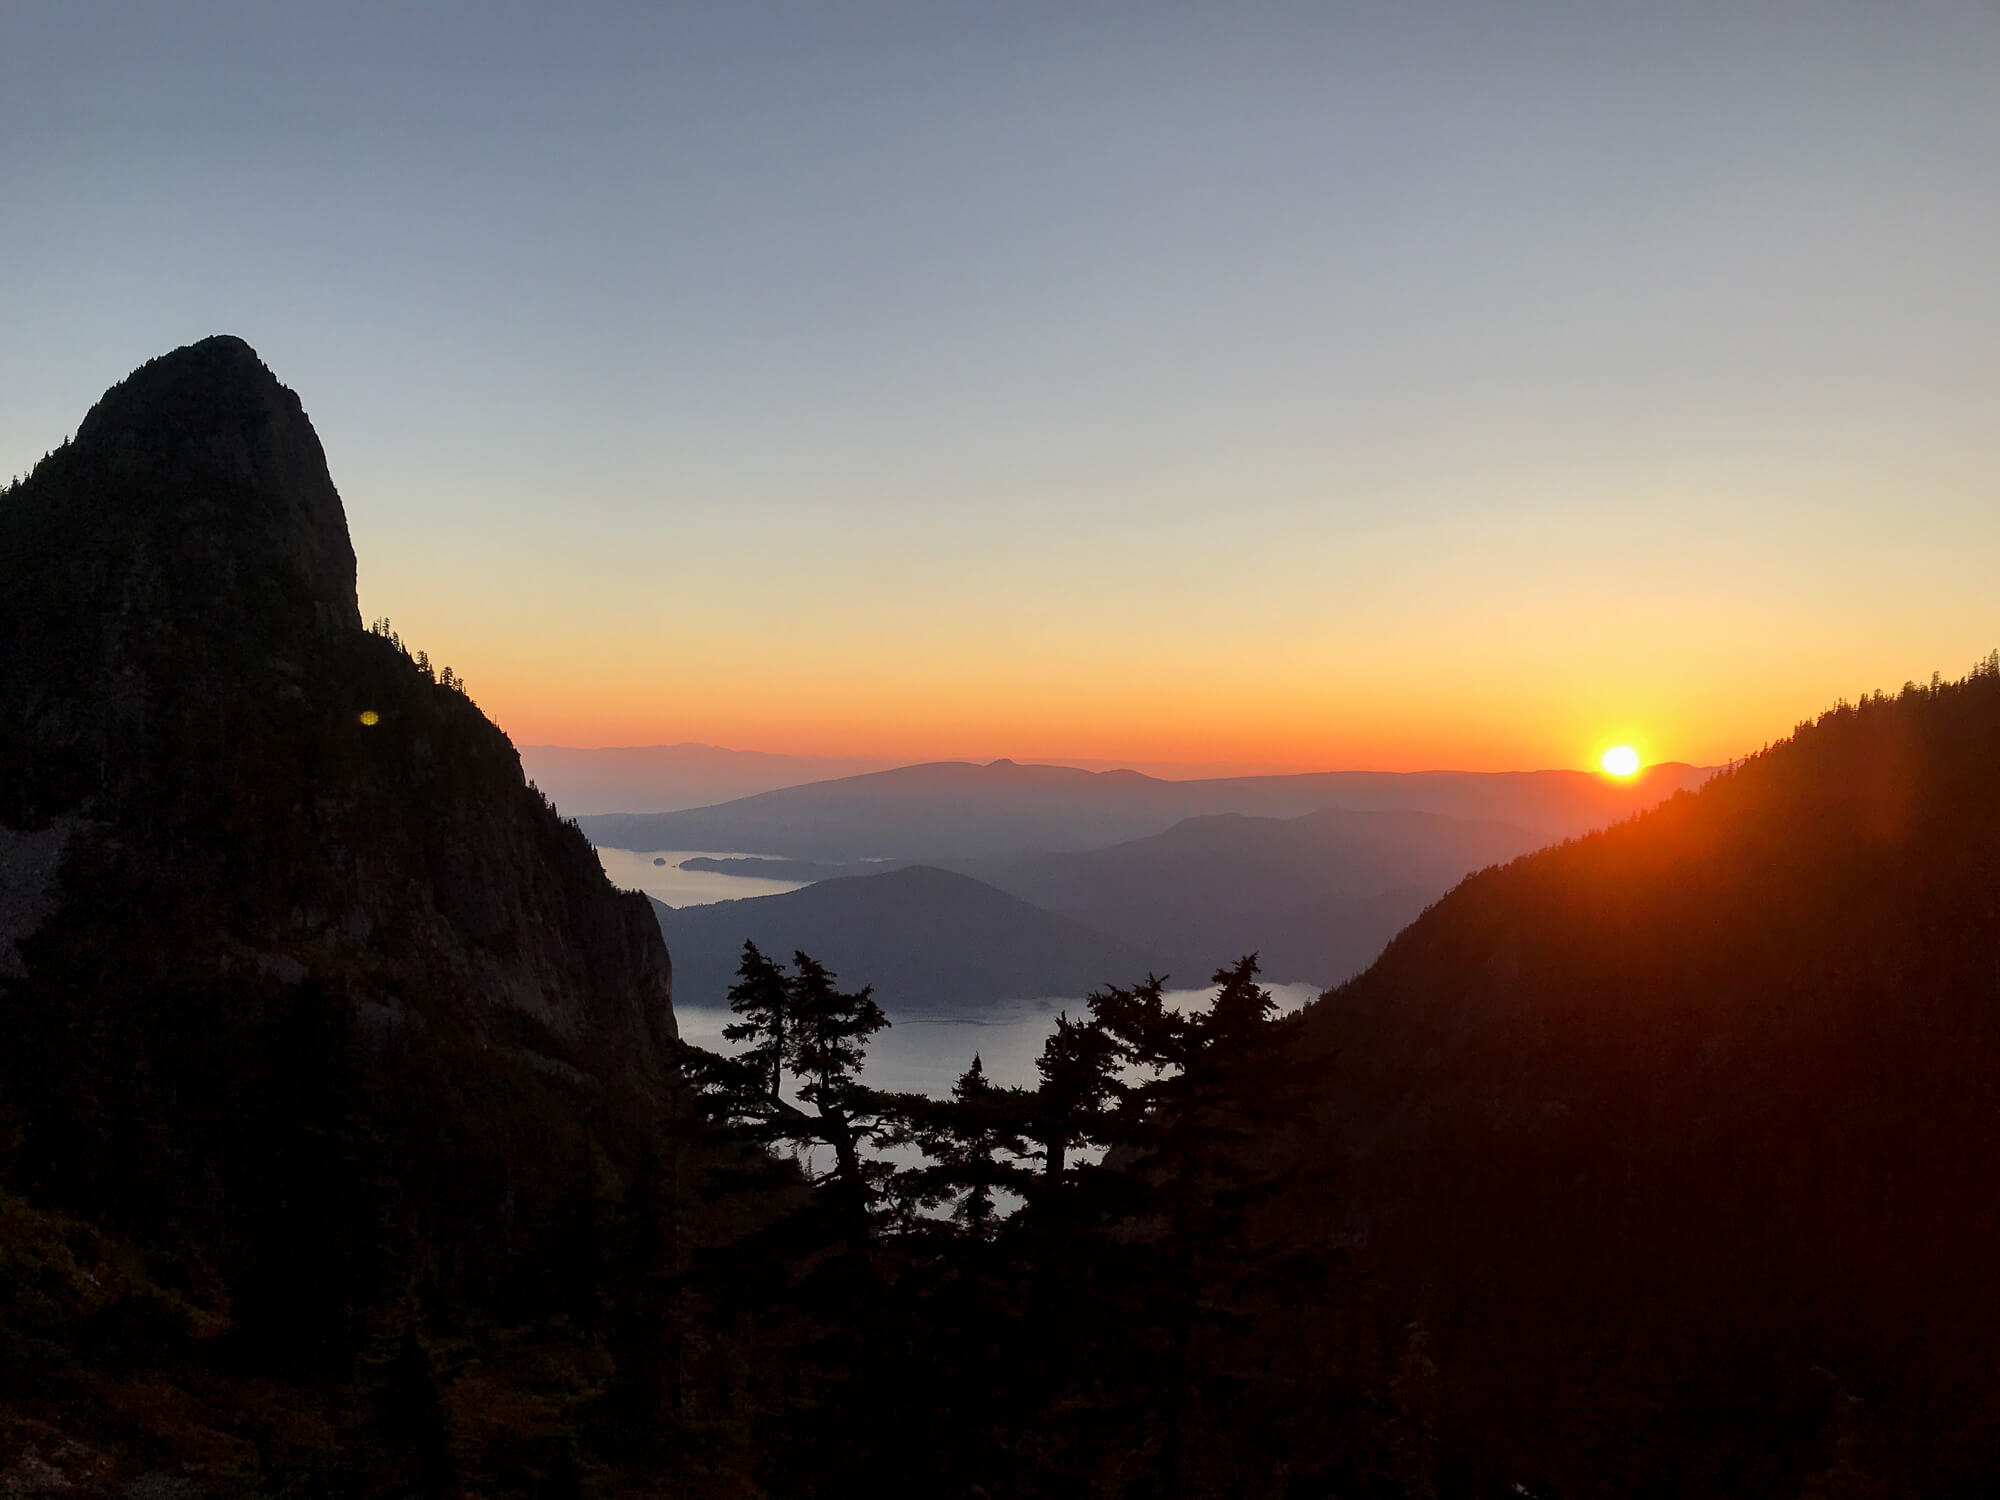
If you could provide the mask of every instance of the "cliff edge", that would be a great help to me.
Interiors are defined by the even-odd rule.
[[[185,1246],[185,1279],[222,1293],[239,1332],[258,1322],[303,1350],[339,1343],[322,1310],[384,1295],[355,1265],[379,1254],[475,1301],[507,1285],[580,1158],[638,1172],[677,1109],[670,962],[644,897],[612,889],[585,838],[525,782],[513,746],[465,695],[360,621],[345,513],[305,410],[241,339],[211,338],[152,361],[105,395],[66,444],[0,498],[0,1125],[7,1187],[147,1243]],[[375,1195],[367,1212],[293,1189],[317,1178]],[[347,1254],[315,1294],[309,1268]],[[340,1163],[321,1161],[328,1139],[348,1142]]]

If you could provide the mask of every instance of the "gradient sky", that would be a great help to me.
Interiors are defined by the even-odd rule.
[[[1835,698],[1967,667],[2000,636],[2000,4],[1025,4],[116,6],[9,2],[0,31],[0,479],[68,435],[98,392],[149,356],[215,331],[242,334],[303,398],[321,433],[356,536],[362,609],[465,673],[480,704],[522,743],[634,744],[691,740],[780,751],[910,756],[972,753],[1336,767],[1585,765],[1618,738],[1656,757],[1712,762],[1755,748]]]

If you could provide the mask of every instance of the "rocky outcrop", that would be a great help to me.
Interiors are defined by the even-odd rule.
[[[502,1281],[517,1227],[577,1152],[635,1162],[675,1108],[670,964],[645,898],[612,889],[584,837],[525,782],[512,745],[466,696],[359,621],[353,549],[320,444],[299,402],[239,339],[215,337],[155,360],[105,395],[70,441],[0,499],[0,1010],[0,1105],[20,1126],[12,1183],[46,1200],[142,1231],[191,1227],[223,1270],[269,1252],[239,1220],[258,1194],[260,1120],[293,1107],[307,1073],[401,1179],[395,1218],[405,1226],[448,1221],[491,1252],[455,1253],[438,1275],[475,1287]]]

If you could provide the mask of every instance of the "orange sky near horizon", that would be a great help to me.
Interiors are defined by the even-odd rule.
[[[1276,769],[1593,769],[1609,744],[1633,744],[1645,760],[1716,764],[1753,752],[1839,700],[1967,669],[2000,640],[1987,560],[2000,552],[1983,438],[1951,469],[1929,464],[1925,523],[1892,501],[1907,473],[1833,471],[1852,448],[1719,477],[1702,458],[1544,459],[1535,503],[1467,455],[1438,480],[1426,514],[1356,521],[1349,505],[1290,506],[1235,520],[1234,548],[1255,564],[1217,577],[1214,548],[1184,535],[1113,539],[1072,524],[1062,546],[969,524],[956,529],[862,526],[853,513],[797,513],[789,530],[761,531],[752,517],[684,512],[672,484],[607,519],[521,509],[514,528],[412,546],[408,513],[389,534],[362,476],[349,485],[365,615],[389,614],[406,641],[466,674],[478,702],[517,742],[599,746],[702,742],[736,749],[913,760],[975,756]]]
[[[701,742],[737,749],[910,760],[999,757],[1267,769],[1593,769],[1609,744],[1632,744],[1645,760],[1716,764],[1754,752],[1840,700],[1966,669],[2000,641],[1988,559],[2000,554],[2000,509],[1988,501],[2000,450],[1989,430],[1953,421],[1945,454],[1901,465],[1856,427],[1839,436],[1829,407],[1826,443],[1719,466],[1713,453],[1673,454],[1609,441],[1542,452],[1512,436],[1426,460],[1424,492],[1384,510],[1367,483],[1332,472],[1278,486],[1257,513],[1227,512],[1185,489],[1152,502],[1148,528],[1116,525],[1130,507],[1077,480],[1073,516],[1044,498],[1033,515],[880,519],[881,502],[815,509],[738,484],[733,507],[688,507],[682,482],[640,473],[604,512],[511,505],[511,525],[463,534],[402,508],[385,517],[378,487],[411,482],[365,452],[333,455],[355,530],[364,614],[389,614],[406,640],[467,675],[478,703],[518,742],[600,746]]]
[[[1,200],[29,232],[0,237],[8,298],[0,347],[0,479],[29,468],[144,360],[216,332],[241,335],[305,404],[348,513],[363,612],[466,676],[479,704],[520,744],[676,744],[903,760],[966,756],[1290,769],[1590,769],[1615,741],[1652,760],[1715,764],[1755,750],[1841,699],[1967,668],[2000,642],[2000,193],[2000,10],[1991,5],[894,7],[860,22],[843,6],[622,7],[615,19],[454,1],[415,8],[130,8],[111,47],[87,7],[29,6],[0,52]]]
[[[840,632],[694,631],[646,649],[609,637],[578,653],[578,634],[543,635],[526,618],[481,620],[476,608],[466,618],[441,610],[394,616],[404,640],[464,673],[479,704],[517,743],[602,747],[697,742],[744,750],[904,761],[1008,758],[1176,768],[1183,774],[1240,774],[1333,769],[1596,770],[1605,748],[1630,744],[1644,760],[1718,764],[1755,751],[1840,699],[1968,668],[1985,644],[1968,630],[1964,649],[1924,653],[1913,643],[1787,641],[1760,649],[1690,632],[1669,643],[1628,638],[1621,649],[1532,652],[1533,638],[1505,635],[1440,660],[1432,642],[1402,643],[1354,658],[1280,637],[1239,643],[1240,656],[1167,641],[1151,660],[1085,639],[1021,653],[965,651],[959,660],[921,648],[896,657]]]

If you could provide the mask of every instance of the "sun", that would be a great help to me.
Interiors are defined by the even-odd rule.
[[[1634,775],[1640,769],[1640,756],[1632,746],[1621,745],[1605,750],[1600,759],[1602,771],[1613,777],[1624,778]]]

